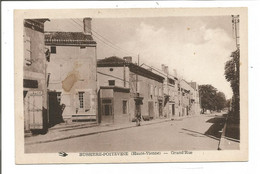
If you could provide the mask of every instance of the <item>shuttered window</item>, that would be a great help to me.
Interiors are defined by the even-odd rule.
[[[158,89],[156,85],[154,88],[155,97],[156,96],[158,96]]]
[[[137,93],[141,93],[141,87],[140,89],[141,85],[141,82],[139,80],[137,83]]]
[[[150,95],[153,96],[154,94],[153,95],[154,90],[153,85],[150,84]]]
[[[28,61],[26,62],[27,64],[29,60],[30,63],[31,59],[31,40],[29,36],[24,36],[24,57],[25,61]]]
[[[80,109],[81,109],[81,113],[82,111],[85,112],[86,112],[90,110],[91,108],[91,94],[89,92],[85,91],[86,92],[80,91],[82,92],[78,92],[79,102],[78,104]]]
[[[123,100],[123,114],[127,114],[127,100]]]
[[[162,96],[162,89],[163,88],[159,87],[159,96]]]
[[[40,91],[36,91],[34,92],[30,91],[28,97],[28,105],[29,123],[29,128],[32,129],[42,129],[43,127],[42,109],[42,92]]]

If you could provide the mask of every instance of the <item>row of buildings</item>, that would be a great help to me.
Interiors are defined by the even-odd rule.
[[[48,32],[44,30],[44,23],[49,21],[49,19],[24,19],[24,101],[25,131],[31,131],[46,130],[50,127],[61,122],[65,121],[69,123],[73,121],[95,121],[98,123],[123,123],[132,121],[137,113],[141,114],[145,120],[164,118],[171,118],[173,119],[189,115],[198,115],[200,111],[198,85],[194,82],[187,82],[183,79],[178,78],[176,73],[170,74],[167,65],[162,65],[161,69],[144,64],[140,65],[132,62],[132,57],[125,57],[121,58],[114,56],[101,59],[97,59],[97,44],[92,37],[91,26],[91,18],[83,18],[83,32]]]

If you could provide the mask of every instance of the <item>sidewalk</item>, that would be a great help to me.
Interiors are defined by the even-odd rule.
[[[25,145],[28,145],[41,143],[45,143],[63,140],[73,138],[85,136],[90,135],[107,132],[136,127],[136,123],[134,122],[127,122],[129,123],[119,124],[101,124],[99,125],[95,123],[77,123],[69,125],[61,124],[49,129],[48,133],[44,135],[39,135],[27,137],[25,137]],[[162,118],[164,119],[159,119],[147,121],[143,121],[141,122],[141,126],[151,125],[152,124],[156,124],[169,121],[173,121],[172,120],[171,118]]]
[[[228,137],[223,136],[220,141],[219,148],[217,149],[222,150],[239,150],[240,144],[238,140],[232,139],[231,139]]]
[[[227,121],[223,129],[219,144],[218,150],[239,150],[240,146],[240,144],[239,135],[235,135],[238,134],[239,128],[238,129],[237,125],[231,123],[232,124],[228,124]],[[233,132],[233,135],[229,133],[232,132]],[[235,127],[233,126],[235,125]]]

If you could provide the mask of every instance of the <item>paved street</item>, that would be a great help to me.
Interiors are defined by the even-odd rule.
[[[219,141],[220,134],[219,130],[222,130],[224,118],[219,116],[217,117],[209,116],[201,115],[203,116],[186,118],[182,120],[177,120],[137,127],[128,128],[120,130],[101,133],[69,139],[46,143],[42,143],[27,145],[25,145],[25,153],[46,152],[59,152],[63,151],[68,152],[79,152],[102,151],[148,151],[188,150],[217,150]]]

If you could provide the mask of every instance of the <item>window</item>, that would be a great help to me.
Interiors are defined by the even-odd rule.
[[[61,99],[61,92],[58,92],[57,95],[57,100],[60,105]]]
[[[123,114],[127,114],[127,101],[125,100],[123,100]]]
[[[84,108],[84,92],[80,92],[78,93],[79,95],[79,101],[80,103],[79,104],[80,108]]]
[[[168,78],[168,83],[174,85],[175,85],[175,81],[172,79]]]
[[[102,99],[102,115],[107,116],[111,116],[112,114],[112,100],[110,99]]]
[[[109,86],[115,86],[115,80],[108,80],[109,84]]]
[[[139,80],[137,83],[137,93],[140,93],[141,92],[140,88],[141,90],[141,82]]]
[[[51,52],[52,54],[56,54],[56,46],[51,46]]]
[[[158,96],[158,90],[157,86],[154,87],[155,95],[156,96]]]
[[[153,95],[153,85],[150,85],[150,95]]]
[[[163,88],[159,87],[159,96],[162,96],[162,89]]]

